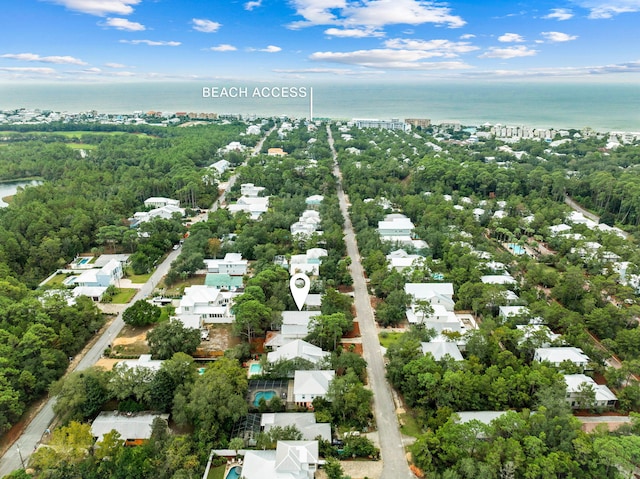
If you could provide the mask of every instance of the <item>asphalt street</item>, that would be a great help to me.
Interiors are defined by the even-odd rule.
[[[381,479],[404,479],[415,478],[408,465],[391,390],[386,378],[383,358],[378,339],[376,326],[354,232],[349,215],[347,202],[342,185],[342,177],[336,161],[334,175],[338,178],[338,197],[342,213],[345,219],[344,231],[347,253],[352,261],[350,268],[354,283],[354,304],[362,338],[364,357],[367,362],[367,369],[369,384],[374,394],[374,412],[378,430],[383,467]],[[336,154],[330,129],[328,126],[329,143],[335,160]]]

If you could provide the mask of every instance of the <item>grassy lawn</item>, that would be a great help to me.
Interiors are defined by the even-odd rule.
[[[382,347],[388,348],[392,344],[398,341],[399,339],[404,333],[398,332],[383,332],[379,334],[379,341]]]
[[[128,132],[118,131],[107,132],[95,131],[43,131],[21,132],[12,131],[4,130],[0,130],[0,133],[8,134],[27,135],[41,135],[45,136],[50,135],[54,135],[63,136],[69,138],[78,138],[82,136],[87,134],[91,135],[100,136],[98,135],[107,136],[124,134],[128,134]],[[146,134],[141,134],[139,135],[146,136]]]
[[[171,297],[175,296],[179,296],[183,294],[184,288],[189,286],[196,285],[203,285],[205,281],[205,275],[200,275],[198,276],[194,276],[185,280],[181,280],[170,286],[166,287],[165,296]]]
[[[130,302],[133,297],[134,297],[138,290],[133,288],[118,288],[116,293],[113,297],[111,302],[117,304],[126,304]]]
[[[415,419],[411,414],[407,413],[403,413],[399,415],[401,427],[401,433],[408,436],[414,437],[418,437],[423,432]]]
[[[152,273],[142,274],[138,275],[134,274],[132,269],[128,269],[127,272],[127,278],[131,280],[133,284],[134,283],[138,284],[142,284],[146,283],[149,279],[151,277]]]
[[[45,284],[49,287],[65,287],[63,283],[63,281],[67,279],[69,276],[73,276],[74,275],[69,275],[65,273],[61,274],[58,274],[51,279]]]
[[[207,477],[207,479],[224,479],[224,473],[226,468],[225,464],[221,466],[211,468]]]
[[[79,149],[92,150],[97,149],[98,145],[82,143],[63,143],[70,148],[75,149]]]

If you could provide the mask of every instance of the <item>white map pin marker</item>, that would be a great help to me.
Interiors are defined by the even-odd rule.
[[[290,280],[290,289],[298,310],[302,310],[304,304],[308,295],[310,288],[310,279],[306,274],[302,273],[297,273],[292,276]]]

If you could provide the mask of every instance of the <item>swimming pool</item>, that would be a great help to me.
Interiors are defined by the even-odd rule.
[[[514,254],[519,255],[525,254],[525,249],[520,245],[513,243],[509,243],[508,247]]]
[[[249,367],[249,372],[252,374],[261,374],[262,372],[262,366],[258,363],[252,363]]]
[[[261,399],[263,399],[268,402],[269,401],[274,397],[277,395],[276,391],[271,390],[269,391],[260,391],[256,393],[254,400],[254,407],[258,407]]]
[[[233,466],[229,471],[226,476],[226,479],[236,479],[240,478],[242,468],[238,466]]]

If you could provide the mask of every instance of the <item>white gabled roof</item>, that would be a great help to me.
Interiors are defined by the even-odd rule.
[[[487,284],[515,284],[516,280],[512,276],[508,275],[485,275],[481,277],[481,282]]]
[[[550,347],[548,348],[539,348],[535,350],[534,357],[540,361],[548,361],[554,364],[558,364],[564,361],[570,361],[576,364],[586,364],[591,360],[580,348],[572,347]]]
[[[583,374],[573,374],[569,375],[564,375],[564,379],[567,385],[567,393],[579,393],[584,384],[591,385],[595,393],[595,400],[599,402],[604,401],[616,401],[617,398],[613,392],[605,385],[599,385],[590,377]]]
[[[430,299],[433,297],[442,295],[450,298],[454,295],[453,283],[405,283],[405,292],[413,297],[417,300]]]
[[[324,395],[328,392],[329,385],[335,376],[335,371],[331,370],[312,370],[306,371],[294,371],[294,395]]]
[[[288,359],[301,358],[312,362],[315,364],[331,353],[324,351],[320,348],[314,345],[300,339],[295,339],[283,345],[275,351],[268,353],[267,358],[269,362],[275,362],[281,359]]]
[[[456,344],[452,342],[446,342],[421,342],[421,347],[423,354],[431,353],[435,360],[439,360],[443,359],[447,354],[453,359],[457,361],[461,361],[464,359],[458,348]]]
[[[134,440],[149,439],[151,436],[153,422],[155,418],[161,418],[167,420],[169,416],[168,414],[159,414],[143,413],[130,415],[116,411],[102,411],[96,418],[91,426],[92,435],[101,441],[104,435],[113,430],[117,431],[123,440],[129,439]]]

